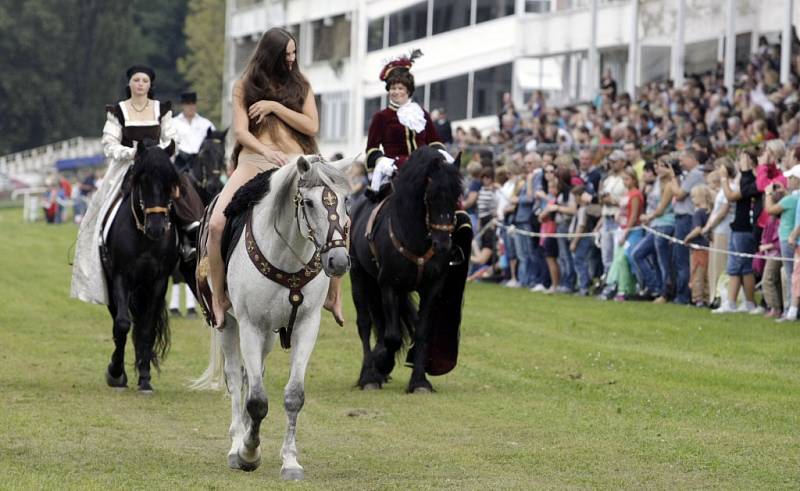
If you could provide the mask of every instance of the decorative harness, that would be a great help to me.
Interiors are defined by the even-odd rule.
[[[321,245],[314,236],[308,217],[302,204],[303,199],[299,189],[294,197],[295,215],[300,235],[314,244],[315,251],[311,259],[306,263],[302,269],[292,273],[285,272],[269,262],[259,247],[252,232],[252,208],[249,209],[245,230],[245,242],[248,255],[258,271],[267,278],[289,290],[289,299],[292,309],[287,326],[278,328],[273,331],[279,334],[282,348],[291,349],[291,337],[298,310],[304,299],[302,288],[314,279],[322,269],[321,254],[337,247],[345,247],[348,228],[340,225],[337,209],[338,197],[328,186],[324,186],[322,202],[325,207],[330,224],[325,243]],[[308,229],[308,234],[304,234],[300,227],[301,216],[299,211],[302,210],[302,217]],[[342,238],[333,240],[334,231],[339,231]]]
[[[433,244],[420,256],[415,255],[404,246],[397,237],[393,229],[391,219],[388,219],[389,236],[394,247],[398,252],[411,262],[416,265],[417,271],[415,287],[418,287],[421,282],[425,266],[435,254]],[[384,205],[391,195],[385,198],[373,209],[368,220],[365,236],[367,238],[369,247],[376,265],[380,269],[378,257],[378,251],[374,241],[374,227],[378,216]],[[425,197],[426,221],[426,227],[429,233],[434,230],[451,233],[455,230],[455,216],[452,224],[441,224],[431,223],[428,208],[427,196]]]
[[[166,207],[159,206],[149,207],[145,207],[145,205],[140,188],[136,186],[139,196],[138,202],[139,208],[144,215],[142,223],[139,219],[134,204],[133,192],[131,192],[130,200],[131,206],[131,212],[134,218],[136,227],[141,233],[145,233],[145,224],[147,219],[147,215],[159,213],[160,214],[164,214],[167,219],[166,222],[166,231],[169,232],[171,225],[171,220],[169,220],[169,216],[172,206],[172,200],[170,199]]]

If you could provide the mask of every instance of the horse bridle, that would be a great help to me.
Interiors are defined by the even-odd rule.
[[[456,218],[455,213],[453,217],[452,223],[447,224],[431,223],[429,210],[427,190],[424,196],[425,213],[426,227],[429,233],[433,230],[442,232],[446,232],[450,234],[455,230],[456,222]],[[428,178],[428,182],[430,183],[432,179]]]
[[[141,233],[145,234],[145,222],[146,224],[148,214],[164,214],[166,219],[166,230],[169,231],[171,226],[171,222],[168,218],[172,207],[172,198],[169,199],[166,207],[160,206],[146,207],[143,199],[140,186],[136,186],[135,188],[138,192],[139,197],[138,202],[139,208],[143,215],[143,222],[140,221],[135,209],[133,192],[132,191],[130,200],[131,206],[131,210],[135,223],[136,227]]]
[[[347,246],[346,242],[349,227],[346,224],[343,228],[339,222],[338,208],[338,197],[327,185],[323,187],[322,196],[322,202],[325,208],[329,224],[325,243],[321,244],[314,235],[303,201],[304,199],[299,187],[294,198],[295,212],[298,229],[301,235],[314,244],[316,250],[321,254],[325,253],[334,248]],[[302,218],[309,233],[303,233],[301,226],[301,211],[302,213]],[[338,231],[340,235],[341,239],[333,239],[334,233]]]

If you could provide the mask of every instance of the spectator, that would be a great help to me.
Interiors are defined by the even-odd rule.
[[[557,179],[551,179],[548,183],[547,204],[540,213],[538,218],[541,225],[540,230],[542,234],[541,241],[550,278],[551,287],[543,292],[550,294],[558,292],[557,288],[560,283],[560,271],[557,259],[559,246],[557,239],[551,235],[556,232],[556,228],[555,215],[558,211],[557,198],[560,191],[559,186],[561,182]]]
[[[754,171],[755,157],[746,151],[741,151],[737,165],[739,172],[735,179],[731,181],[724,166],[720,168],[722,188],[728,201],[735,204],[734,218],[731,224],[731,231],[728,249],[730,253],[727,263],[727,272],[730,277],[727,297],[713,313],[726,313],[737,312],[736,301],[740,287],[743,288],[746,301],[741,311],[757,313],[754,301],[755,280],[753,272],[752,259],[738,254],[753,254],[756,248],[753,231],[755,223],[752,217],[752,204],[760,200],[761,194],[757,189]]]
[[[763,277],[761,283],[765,301],[767,305],[768,311],[764,316],[774,318],[781,318],[783,309],[781,278],[780,243],[778,234],[779,220],[776,216],[770,216],[764,229],[762,234],[761,243],[758,250],[760,255],[768,257],[764,269]],[[772,189],[773,185],[769,185],[767,189]],[[775,191],[769,191],[770,194]]]
[[[615,247],[614,234],[619,227],[616,218],[619,212],[619,206],[627,192],[622,176],[625,165],[625,155],[622,151],[616,150],[608,157],[609,173],[601,183],[599,200],[602,205],[602,216],[603,224],[601,242],[602,260],[605,274],[607,274],[613,260]]]
[[[736,176],[735,164],[728,157],[723,157],[716,160],[714,164],[716,170],[707,176],[707,183],[715,194],[714,204],[707,223],[703,229],[703,235],[711,235],[711,250],[709,256],[709,305],[717,303],[717,298],[723,299],[728,293],[717,294],[719,279],[724,274],[727,255],[723,251],[727,250],[730,230],[730,224],[734,217],[734,209],[729,203],[721,186],[720,178],[721,174],[720,168],[725,166],[727,175]]]
[[[800,202],[798,192],[800,185],[800,167],[794,166],[786,171],[784,176],[787,180],[788,192],[784,192],[783,188],[778,181],[766,186],[765,201],[765,211],[769,214],[779,217],[779,226],[777,231],[778,239],[778,257],[786,259],[792,259],[794,255],[794,249],[790,239],[790,235],[797,225],[796,220],[797,207]],[[783,297],[783,305],[798,307],[791,299],[793,268],[793,261],[776,261],[777,266],[784,269],[786,281]]]
[[[439,108],[432,114],[432,118],[441,141],[446,145],[450,146],[453,142],[453,139],[451,123],[447,118],[446,110],[443,108]]]
[[[465,210],[470,217],[472,222],[473,230],[479,230],[477,205],[478,199],[478,194],[482,186],[481,172],[483,168],[479,161],[472,160],[467,166],[468,179],[466,181],[465,195],[462,203]]]
[[[709,251],[705,248],[709,247],[709,240],[703,231],[708,222],[709,215],[713,206],[714,196],[709,187],[704,185],[699,185],[691,189],[691,197],[695,210],[692,217],[692,228],[683,241],[685,245],[694,244],[702,249],[692,249],[690,253],[691,273],[690,278],[692,302],[696,307],[706,307],[709,294],[708,273]]]

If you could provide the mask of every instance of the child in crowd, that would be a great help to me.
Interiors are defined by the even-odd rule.
[[[777,229],[779,244],[779,249],[775,254],[785,259],[783,260],[775,260],[778,268],[782,268],[784,272],[783,292],[783,305],[790,309],[793,305],[797,311],[797,303],[791,293],[793,285],[793,276],[794,262],[785,260],[794,257],[794,246],[789,242],[789,238],[797,223],[796,218],[796,212],[800,195],[796,192],[800,185],[800,167],[795,166],[785,171],[784,176],[787,181],[788,192],[784,192],[782,185],[778,181],[765,187],[765,201],[764,208],[766,212],[780,222]]]
[[[710,188],[704,184],[693,188],[690,193],[695,210],[692,217],[692,228],[683,241],[687,245],[693,244],[702,247],[709,247],[709,241],[707,235],[703,232],[708,221],[710,212],[714,203],[714,196]],[[705,249],[692,248],[690,252],[690,262],[691,266],[690,279],[692,302],[697,307],[707,307],[708,291],[709,287],[708,278],[709,251]]]
[[[593,238],[589,236],[582,237],[579,235],[593,231],[598,219],[588,212],[592,198],[591,194],[586,193],[584,185],[577,185],[570,189],[577,205],[576,212],[571,221],[569,232],[577,235],[570,240],[570,250],[573,255],[576,272],[579,296],[588,296],[589,288],[592,280],[589,267],[589,257],[593,243]]]
[[[556,202],[559,191],[559,181],[555,179],[548,180],[548,195],[547,206],[539,213],[540,231],[542,233],[541,244],[544,250],[546,262],[550,276],[551,284],[549,289],[544,290],[544,293],[555,293],[559,284],[560,276],[560,271],[557,259],[559,250],[557,238],[550,235],[556,232],[555,214],[557,213],[558,207]]]
[[[780,318],[783,311],[781,279],[780,243],[778,231],[780,218],[770,215],[762,232],[761,242],[759,246],[759,254],[768,257],[764,269],[762,280],[762,289],[764,297],[768,310],[764,317],[773,318]],[[769,189],[774,185],[770,184],[767,189]]]

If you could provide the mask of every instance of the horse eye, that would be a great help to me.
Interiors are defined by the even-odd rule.
[[[313,208],[314,206],[314,204],[312,200],[308,199],[304,199],[303,201],[303,205],[309,207],[309,208]]]

